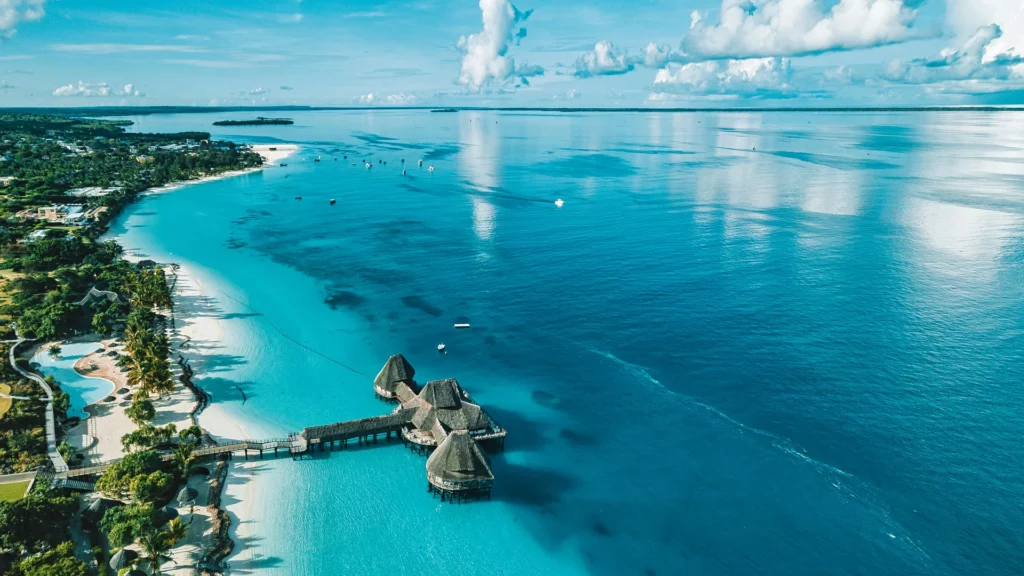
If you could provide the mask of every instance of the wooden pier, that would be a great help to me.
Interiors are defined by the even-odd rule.
[[[376,444],[380,438],[401,440],[420,452],[433,452],[427,463],[428,488],[444,500],[461,501],[472,496],[489,495],[493,479],[488,460],[481,447],[503,449],[506,432],[452,379],[430,381],[420,389],[413,379],[414,370],[400,354],[391,357],[375,380],[374,389],[379,397],[400,404],[389,414],[308,427],[284,438],[261,440],[222,440],[219,444],[197,447],[192,454],[198,459],[242,455],[247,461],[250,456],[261,459],[268,453],[285,454],[295,458],[317,451],[345,449],[353,439],[360,446]],[[54,475],[54,483],[70,483],[72,479],[99,476],[118,460],[106,463],[61,471]],[[160,459],[166,462],[174,461],[174,453],[160,453]]]

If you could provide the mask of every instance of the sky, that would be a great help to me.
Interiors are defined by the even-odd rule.
[[[646,107],[720,107],[879,106],[1024,104],[1024,0],[637,0],[629,3],[605,0],[467,0],[386,0],[376,3],[328,0],[173,0],[0,0],[0,106],[183,105],[213,106],[276,105],[405,106]]]

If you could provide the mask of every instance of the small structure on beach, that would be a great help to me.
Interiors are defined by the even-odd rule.
[[[443,501],[446,497],[450,500],[456,498],[460,500],[466,497],[489,495],[494,479],[487,456],[465,430],[457,430],[449,434],[437,449],[431,454],[426,463],[427,477],[430,489],[439,493]]]
[[[374,383],[375,392],[380,396],[386,399],[393,399],[397,398],[399,386],[403,384],[411,389],[415,388],[414,376],[415,370],[402,354],[396,354],[391,356],[375,378]]]
[[[109,303],[118,301],[119,297],[115,292],[103,290],[100,290],[93,286],[89,290],[85,297],[77,303],[80,307],[97,301]]]

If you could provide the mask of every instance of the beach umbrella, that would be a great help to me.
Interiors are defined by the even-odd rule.
[[[109,565],[115,572],[128,567],[136,560],[138,559],[138,554],[132,550],[123,548],[115,554],[113,556],[110,561]]]
[[[195,500],[198,494],[198,491],[190,487],[186,486],[180,490],[177,496],[177,501],[181,507],[185,507]]]

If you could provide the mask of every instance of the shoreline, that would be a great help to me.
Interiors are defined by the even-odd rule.
[[[264,165],[240,170],[235,170],[218,173],[191,180],[178,181],[151,188],[138,195],[142,197],[170,192],[186,186],[225,179],[261,171],[268,166],[277,166],[280,161],[298,152],[300,148],[297,144],[287,144],[263,145],[249,145],[250,149],[263,157]]]

